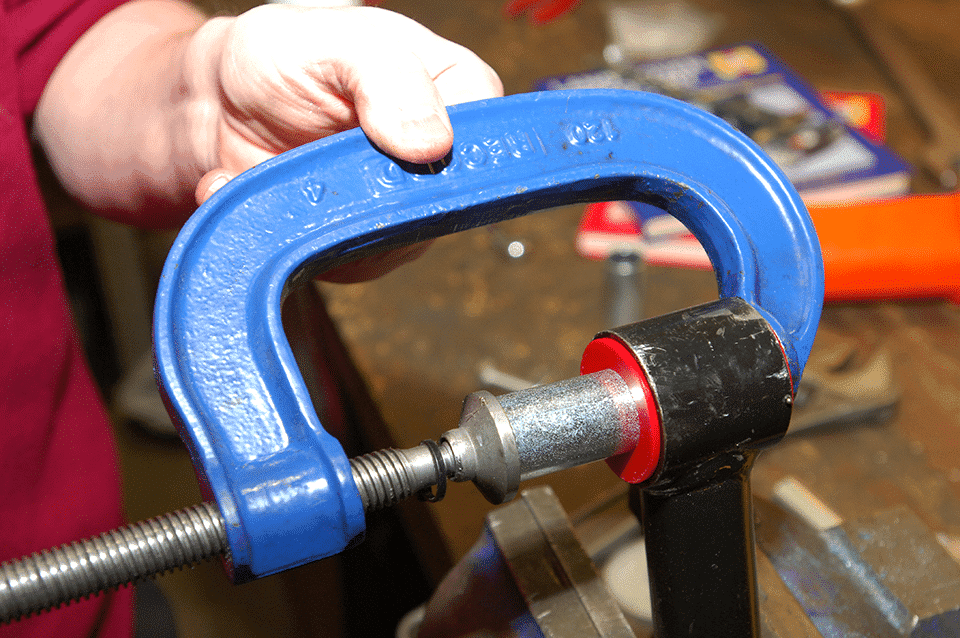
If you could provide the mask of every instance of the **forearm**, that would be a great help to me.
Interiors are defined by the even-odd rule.
[[[217,55],[215,35],[200,43],[195,36],[205,17],[188,5],[171,0],[139,0],[117,8],[94,25],[69,51],[52,75],[37,108],[34,130],[64,186],[84,203],[116,219],[147,227],[161,227],[179,224],[195,208],[194,189],[199,178],[214,165],[217,108],[211,65],[191,57]]]

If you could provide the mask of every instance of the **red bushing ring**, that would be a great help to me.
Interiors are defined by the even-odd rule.
[[[581,375],[608,369],[615,371],[626,381],[636,402],[639,415],[639,437],[635,449],[606,459],[608,466],[622,479],[633,484],[641,483],[652,476],[660,462],[662,439],[660,418],[654,395],[645,373],[629,348],[612,337],[600,337],[590,342],[584,351],[580,368]]]

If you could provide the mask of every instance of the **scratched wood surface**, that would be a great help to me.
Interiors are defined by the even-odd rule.
[[[601,326],[600,301],[603,266],[578,257],[573,248],[574,232],[583,208],[570,206],[501,224],[498,235],[482,228],[439,240],[425,257],[380,280],[357,286],[322,286],[330,312],[384,418],[386,428],[368,433],[375,443],[409,447],[456,425],[463,396],[479,388],[478,365],[487,360],[504,371],[536,381],[552,381],[576,375],[581,350]],[[864,354],[879,346],[890,349],[902,398],[898,417],[884,425],[810,436],[788,442],[763,457],[755,473],[755,489],[762,494],[786,472],[798,476],[845,516],[858,516],[893,503],[908,503],[933,529],[960,535],[960,343],[960,317],[954,307],[936,301],[835,306],[826,310],[815,356],[833,340],[853,340]],[[820,89],[880,92],[887,99],[889,143],[909,160],[918,156],[924,132],[836,12],[824,1],[728,2],[701,0],[695,4],[722,17],[723,25],[714,45],[759,40]],[[390,1],[381,5],[402,12],[474,50],[498,71],[508,93],[528,91],[538,77],[599,67],[606,35],[602,2],[585,1],[576,12],[542,28],[503,19],[498,2]],[[957,3],[922,0],[910,2],[876,1],[876,12],[911,46],[947,98],[960,105],[960,43],[956,37],[960,8]],[[433,539],[423,552],[443,552],[453,562],[476,540],[489,507],[471,486],[451,486],[444,503],[417,510],[415,516],[429,516],[442,548]],[[713,299],[717,293],[711,274],[652,268],[648,274],[646,314],[651,316]],[[596,464],[546,477],[569,512],[578,509],[618,483],[604,465]],[[514,262],[497,245],[505,237],[524,241],[529,255]],[[916,191],[931,190],[922,174],[915,179]]]

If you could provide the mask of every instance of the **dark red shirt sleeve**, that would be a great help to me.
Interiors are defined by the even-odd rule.
[[[32,113],[50,76],[58,63],[75,41],[99,19],[124,2],[124,0],[4,0],[6,37],[16,53],[21,112],[25,115]]]

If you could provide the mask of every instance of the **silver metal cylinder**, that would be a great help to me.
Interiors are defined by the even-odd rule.
[[[519,458],[522,481],[609,457],[634,447],[638,436],[639,412],[629,387],[620,375],[609,369],[544,386],[539,386],[498,397],[513,433]]]
[[[0,565],[0,623],[6,623],[157,574],[193,564],[229,552],[224,521],[215,503],[205,503],[118,529],[98,536],[45,551]],[[350,460],[353,476],[366,512],[392,505],[420,490],[439,483],[437,466],[429,446],[421,445],[408,450],[384,450]],[[442,451],[452,468],[453,460],[449,448]]]
[[[69,544],[0,565],[0,622],[4,623],[156,574],[196,563],[228,551],[223,519],[214,504],[204,503],[109,532],[94,538]]]
[[[453,464],[447,463],[449,474],[455,481],[471,480],[491,503],[498,504],[513,498],[521,481],[602,459],[633,449],[640,438],[640,415],[635,396],[624,379],[613,370],[604,370],[548,385],[538,386],[496,397],[486,391],[474,392],[466,397],[459,427],[443,434],[440,442],[452,452]]]

